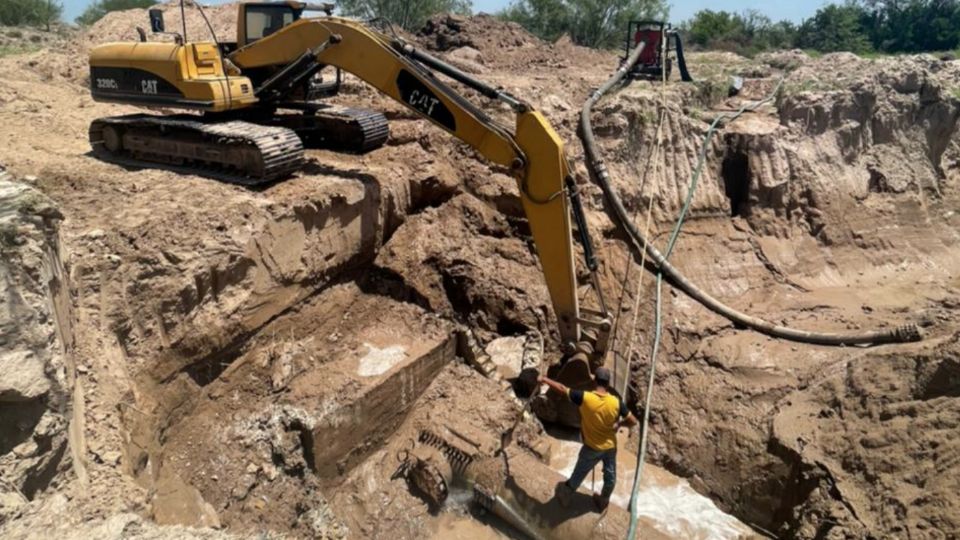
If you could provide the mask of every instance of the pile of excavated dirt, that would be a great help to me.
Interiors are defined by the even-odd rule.
[[[607,62],[611,54],[574,45],[566,35],[553,44],[546,43],[531,34],[518,24],[500,20],[486,13],[470,17],[442,14],[430,19],[416,35],[417,41],[429,50],[439,53],[445,53],[444,57],[468,72],[484,74],[496,74],[504,71],[513,72],[535,66],[551,69],[561,69],[573,65],[582,67],[590,65],[590,61]]]
[[[27,51],[44,47],[56,47],[61,46],[76,38],[77,31],[72,26],[53,24],[49,30],[29,27],[12,27],[0,26],[0,48],[6,49],[5,53],[13,53]]]
[[[166,31],[183,35],[183,22],[186,18],[186,36],[189,41],[212,41],[211,28],[219,41],[229,42],[236,41],[237,31],[236,23],[238,10],[235,4],[212,5],[203,7],[203,15],[194,5],[186,6],[182,16],[179,0],[172,0],[150,9],[159,9],[163,12]],[[149,40],[173,40],[172,36],[149,34],[150,25],[148,9],[131,9],[110,12],[86,29],[86,45],[122,41],[133,41],[139,39],[135,28],[139,27],[147,30]]]
[[[484,14],[473,17],[466,17],[449,14],[442,14],[429,19],[417,34],[431,50],[446,51],[462,47],[471,47],[488,54],[505,49],[542,47],[543,43],[518,24],[499,20],[492,16]]]
[[[387,146],[362,156],[310,150],[306,167],[287,181],[255,190],[157,169],[124,168],[91,158],[86,129],[94,118],[139,111],[90,100],[82,57],[92,44],[135,37],[134,26],[148,24],[144,9],[110,15],[69,44],[0,58],[0,158],[12,177],[0,181],[0,242],[6,311],[0,311],[1,360],[24,368],[0,381],[0,405],[25,420],[0,425],[0,535],[210,538],[240,536],[440,538],[454,530],[502,538],[505,524],[477,513],[464,490],[438,510],[415,495],[401,473],[404,453],[430,429],[480,460],[488,457],[521,408],[500,376],[484,377],[483,351],[506,355],[492,364],[517,364],[528,335],[543,335],[546,359],[556,359],[558,335],[514,182],[471,149],[352,78],[334,103],[384,110],[392,125]],[[866,60],[842,54],[813,59],[794,52],[752,60],[716,52],[689,55],[696,84],[634,82],[599,104],[594,120],[599,144],[625,203],[643,228],[651,201],[650,237],[661,247],[682,204],[706,129],[716,115],[763,96],[786,74],[783,90],[772,103],[723,126],[707,150],[703,177],[672,260],[692,280],[723,301],[773,321],[811,330],[844,331],[920,323],[927,339],[919,344],[834,348],[780,342],[736,327],[664,285],[664,332],[651,420],[651,459],[740,521],[783,538],[947,537],[960,535],[960,385],[957,373],[960,246],[957,181],[960,168],[960,64],[924,56]],[[602,261],[601,282],[620,322],[613,358],[633,360],[633,388],[643,388],[652,337],[653,280],[640,272],[586,174],[576,130],[580,105],[618,67],[618,54],[581,49],[564,39],[549,45],[496,18],[438,16],[413,39],[423,47],[526,100],[546,115],[566,144]],[[543,485],[552,456],[541,424],[528,417],[513,440],[519,478]],[[233,36],[235,5],[207,8],[219,37]],[[660,510],[645,515],[650,537],[675,531]],[[494,119],[512,126],[512,112],[464,91]],[[730,75],[747,78],[742,95],[727,98]],[[164,5],[168,29],[178,28],[178,9]],[[188,23],[188,35],[207,35],[200,19]],[[658,139],[661,97],[668,113]],[[641,393],[632,389],[628,400],[636,412]]]

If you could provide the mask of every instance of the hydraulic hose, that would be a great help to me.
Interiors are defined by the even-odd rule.
[[[640,256],[644,249],[652,265],[665,275],[672,284],[705,307],[731,321],[736,325],[748,328],[772,337],[805,343],[835,346],[911,342],[923,339],[916,325],[907,325],[889,330],[881,330],[858,333],[835,333],[804,331],[775,324],[739,311],[723,303],[695,285],[666,260],[663,254],[645,239],[630,218],[618,195],[613,189],[608,171],[598,151],[592,126],[591,115],[593,108],[609,91],[622,82],[630,67],[638,61],[646,44],[641,43],[618,69],[615,74],[588,98],[582,109],[580,124],[580,137],[585,151],[588,170],[603,192],[612,218],[626,233],[630,240],[630,245],[636,256]],[[709,136],[704,143],[705,147],[709,142]]]

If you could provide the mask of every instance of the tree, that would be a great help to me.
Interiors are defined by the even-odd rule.
[[[569,30],[571,11],[563,0],[526,0],[514,2],[498,14],[500,18],[518,23],[533,34],[545,40],[553,42]]]
[[[798,40],[801,47],[813,49],[824,52],[848,51],[856,53],[868,52],[873,48],[864,23],[869,17],[869,13],[859,4],[851,2],[843,5],[831,4],[818,10],[813,18],[804,21],[800,28]]]
[[[46,31],[50,32],[50,27],[53,22],[60,20],[63,12],[63,6],[59,1],[51,0],[41,0],[41,4],[38,11],[38,19],[44,24]]]
[[[780,21],[769,26],[763,36],[762,44],[760,44],[762,49],[790,49],[796,47],[798,33],[798,29],[796,25],[789,21]]]
[[[0,0],[0,24],[8,26],[33,25],[44,25],[49,32],[50,24],[60,18],[63,8],[61,3],[56,0]]]
[[[132,9],[141,9],[150,7],[156,4],[157,0],[96,0],[78,17],[74,21],[83,26],[88,26],[93,24],[105,16],[108,12]]]
[[[955,49],[960,43],[960,3],[956,0],[866,0],[862,3],[864,15],[861,22],[867,32],[874,47],[885,52],[916,52]]]
[[[691,20],[683,25],[690,43],[704,47],[713,47],[717,42],[733,40],[737,35],[742,35],[743,27],[743,21],[735,14],[725,11],[715,11],[707,9],[698,11]]]
[[[624,41],[628,22],[633,20],[666,18],[667,6],[665,0],[515,0],[509,7],[497,14],[502,18],[519,23],[538,37],[551,41],[563,34],[568,34],[575,43],[590,47],[600,48],[619,47]]]
[[[647,19],[666,19],[667,8],[661,0],[568,0],[572,8],[572,20],[568,32],[575,43],[594,48],[619,46],[623,42],[629,21]]]
[[[409,31],[419,30],[430,16],[443,12],[451,12],[461,14],[467,14],[471,12],[472,4],[471,0],[341,0],[338,4],[344,15],[366,19],[384,19]]]

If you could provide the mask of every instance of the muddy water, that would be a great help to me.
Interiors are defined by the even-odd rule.
[[[434,531],[428,540],[522,540],[526,538],[491,514],[485,514],[481,517],[475,517],[471,515],[472,491],[459,484],[454,484],[442,512],[438,517]]]
[[[509,538],[491,526],[483,523],[471,517],[445,513],[440,516],[439,523],[436,532],[429,538],[432,540],[501,540]]]
[[[648,518],[658,530],[673,537],[695,540],[731,540],[753,535],[753,531],[735,517],[721,511],[710,499],[699,494],[684,480],[659,467],[645,464],[638,502],[638,512],[640,516]],[[637,462],[636,455],[629,451],[625,434],[621,434],[617,459],[617,483],[610,502],[624,509],[628,508]],[[563,433],[563,439],[555,439],[550,466],[564,476],[569,477],[574,468],[581,445],[575,436]],[[592,485],[595,492],[599,493],[602,487],[602,471],[599,463],[593,472],[587,476],[579,490],[589,492]]]

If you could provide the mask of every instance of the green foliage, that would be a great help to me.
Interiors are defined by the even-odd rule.
[[[708,9],[697,12],[692,19],[683,25],[690,43],[706,47],[713,47],[717,42],[740,38],[742,34],[742,24],[738,19],[737,15],[724,11],[713,11]]]
[[[797,27],[788,21],[774,22],[764,15],[754,10],[749,10],[739,14],[722,11],[703,10],[696,13],[693,18],[681,27],[686,33],[690,43],[704,48],[727,50],[749,55],[762,50],[792,47],[796,38]]]
[[[806,20],[798,27],[787,21],[774,23],[768,18],[754,11],[737,14],[722,11],[702,10],[681,26],[691,44],[705,48],[731,50],[745,55],[769,49],[800,48],[822,52],[850,51],[865,56],[877,53],[909,53],[950,50],[960,47],[960,0],[847,0],[843,3],[833,3],[819,9],[814,16]]]
[[[814,49],[825,52],[848,51],[858,53],[863,53],[872,50],[872,45],[864,28],[863,24],[866,14],[865,8],[852,2],[844,5],[832,4],[820,9],[813,18],[807,20],[802,24],[799,32],[798,43],[800,47]]]
[[[83,26],[88,26],[93,24],[105,16],[108,12],[132,9],[141,9],[150,7],[156,4],[157,0],[96,0],[78,17],[74,21]]]
[[[571,13],[567,4],[562,0],[520,0],[512,3],[497,15],[501,18],[518,23],[533,34],[547,41],[554,41],[568,31]]]
[[[624,41],[628,22],[634,20],[666,18],[668,9],[665,0],[515,0],[510,6],[498,14],[501,18],[519,23],[532,33],[543,39],[552,41],[564,34],[569,35],[574,42],[580,45],[598,48],[619,48]]]
[[[45,27],[48,31],[50,24],[58,20],[62,14],[63,7],[60,1],[56,0],[0,0],[0,25],[13,26],[28,25]]]
[[[915,52],[956,49],[960,44],[960,0],[865,0],[858,5],[861,10],[861,25],[876,49],[890,53]]]
[[[381,19],[386,20],[408,31],[416,31],[420,29],[428,18],[438,13],[449,12],[461,14],[471,14],[472,0],[340,0],[337,4],[344,15],[366,19]]]

